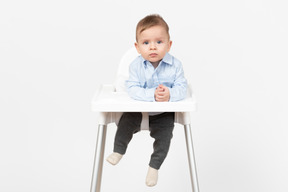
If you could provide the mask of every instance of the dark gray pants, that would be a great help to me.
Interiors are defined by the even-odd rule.
[[[149,116],[149,124],[150,136],[155,139],[153,146],[154,150],[151,156],[149,166],[158,170],[161,166],[163,162],[166,157],[169,150],[170,144],[173,134],[174,124],[174,120],[175,116],[174,112],[166,112],[161,114],[153,116]],[[125,154],[128,145],[132,138],[134,133],[140,131],[140,127],[142,119],[142,112],[125,112],[120,119],[115,137],[114,146],[114,151],[121,154]]]

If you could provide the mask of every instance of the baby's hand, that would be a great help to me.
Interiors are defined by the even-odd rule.
[[[165,86],[161,84],[162,85],[160,85],[156,88],[154,96],[156,101],[159,102],[165,102],[169,101],[170,97],[170,93],[168,87]]]

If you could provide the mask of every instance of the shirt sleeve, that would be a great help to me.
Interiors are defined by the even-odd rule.
[[[155,100],[154,96],[155,90],[157,88],[146,88],[142,85],[145,80],[146,79],[141,79],[139,71],[141,70],[140,67],[132,63],[129,68],[129,78],[126,82],[126,88],[128,93],[130,97],[136,100],[152,102],[156,101]]]
[[[184,71],[182,66],[181,63],[180,63],[177,68],[176,73],[175,80],[173,85],[170,89],[169,87],[170,95],[170,99],[169,101],[173,102],[182,100],[186,98],[187,94],[187,81],[184,76]]]

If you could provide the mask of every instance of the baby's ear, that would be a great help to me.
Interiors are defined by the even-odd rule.
[[[134,45],[137,50],[138,53],[141,54],[140,51],[139,46],[137,42],[135,42]]]
[[[172,45],[172,41],[170,39],[169,44],[169,50],[167,51],[170,51]]]

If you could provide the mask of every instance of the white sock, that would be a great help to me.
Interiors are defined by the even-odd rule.
[[[149,166],[148,171],[146,178],[146,185],[150,187],[152,187],[156,185],[157,184],[158,176],[158,170],[151,167],[150,168]]]
[[[121,159],[123,155],[115,152],[114,152],[109,156],[108,157],[106,160],[113,165],[116,165]]]

